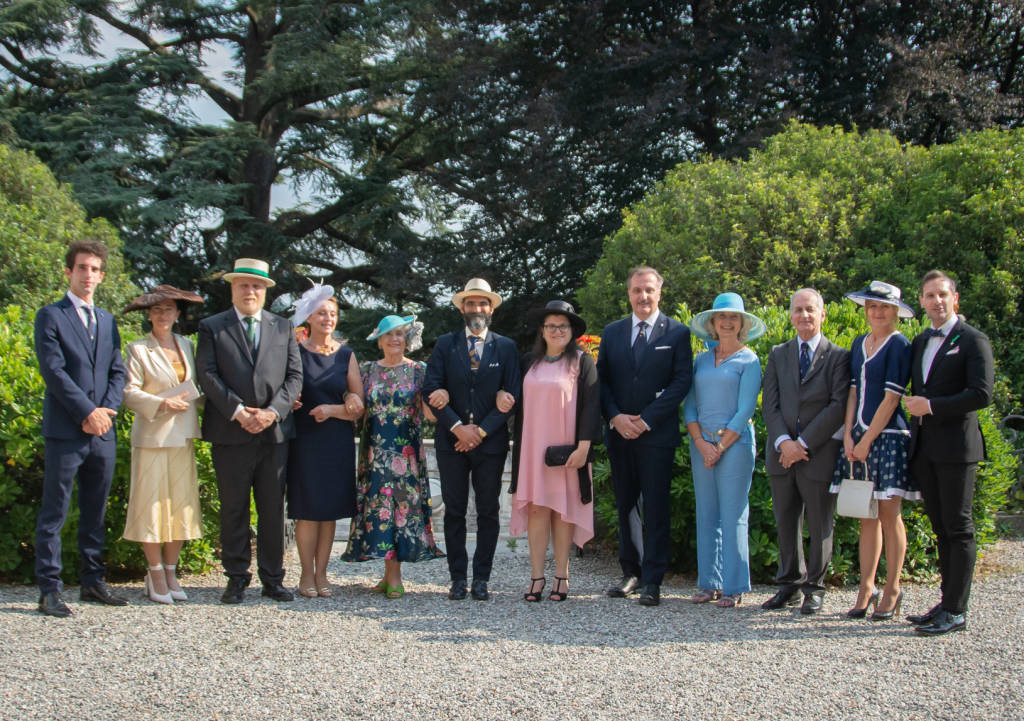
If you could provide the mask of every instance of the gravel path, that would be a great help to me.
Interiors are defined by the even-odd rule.
[[[601,590],[617,574],[615,560],[606,553],[573,560],[572,596],[566,603],[527,604],[520,599],[528,578],[525,541],[498,553],[490,602],[448,602],[444,560],[406,566],[406,597],[389,601],[369,591],[383,569],[382,563],[350,564],[332,563],[335,597],[280,604],[261,599],[253,588],[240,608],[219,604],[223,577],[214,575],[184,579],[191,601],[168,608],[143,600],[139,585],[118,587],[133,600],[127,610],[77,603],[77,588],[68,592],[76,616],[67,620],[46,618],[35,612],[36,591],[26,587],[0,586],[0,719],[403,719],[737,719],[1024,719],[1024,604],[1024,540],[1002,541],[986,562],[987,574],[975,584],[968,632],[935,639],[918,638],[902,619],[887,623],[844,620],[843,613],[854,602],[854,587],[829,592],[823,615],[806,619],[793,611],[763,612],[758,606],[774,589],[760,585],[733,611],[688,603],[694,581],[680,577],[666,584],[659,609],[604,597]],[[929,608],[938,596],[935,588],[907,584],[904,609],[913,612]],[[293,556],[288,581],[298,580]]]

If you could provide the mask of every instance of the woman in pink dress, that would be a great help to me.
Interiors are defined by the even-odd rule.
[[[579,348],[575,339],[585,332],[586,325],[568,302],[555,300],[529,314],[531,325],[539,325],[535,346],[523,359],[522,399],[516,417],[512,470],[511,535],[528,535],[532,580],[524,600],[539,602],[545,583],[545,560],[550,538],[553,546],[555,563],[554,584],[548,599],[563,602],[568,595],[568,566],[571,543],[581,546],[593,536],[593,513],[590,457],[592,444],[601,439],[598,377],[593,359]],[[548,447],[565,446],[562,456],[560,465],[547,465]]]

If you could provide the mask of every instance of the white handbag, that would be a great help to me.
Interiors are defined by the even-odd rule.
[[[877,500],[874,496],[874,483],[868,480],[860,480],[853,478],[853,463],[848,461],[849,477],[841,480],[840,488],[837,501],[837,513],[842,516],[858,518],[877,518],[878,514]],[[864,462],[864,475],[867,479],[867,466]]]

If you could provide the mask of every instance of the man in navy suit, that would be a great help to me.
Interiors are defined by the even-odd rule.
[[[203,421],[203,439],[212,443],[212,455],[220,502],[222,562],[228,582],[220,601],[230,604],[241,603],[251,579],[250,492],[255,501],[258,518],[257,533],[257,565],[263,596],[284,602],[293,600],[293,594],[284,587],[284,497],[288,442],[294,435],[292,408],[302,389],[303,371],[297,342],[290,321],[264,310],[267,289],[275,284],[269,275],[269,265],[263,260],[243,258],[237,260],[233,271],[222,276],[231,284],[232,308],[203,320],[199,325],[196,363],[199,382],[207,398]]]
[[[472,598],[476,600],[489,599],[488,584],[499,531],[499,499],[501,480],[509,445],[507,414],[496,408],[497,393],[503,390],[518,399],[520,384],[519,357],[513,341],[489,330],[493,311],[502,301],[485,280],[474,277],[451,300],[462,314],[465,327],[438,338],[428,362],[423,391],[436,411],[437,421],[435,447],[444,504],[444,532],[451,583],[449,599],[462,601],[467,594],[466,514],[470,482],[473,488],[477,511],[477,540],[473,560]]]
[[[903,400],[911,417],[911,440],[908,454],[909,470],[921,491],[925,507],[937,539],[941,584],[941,602],[923,614],[907,616],[920,635],[932,636],[965,629],[967,607],[976,558],[973,516],[973,499],[977,464],[985,458],[985,445],[976,412],[992,402],[994,367],[992,350],[987,336],[963,321],[957,314],[959,298],[955,283],[947,274],[933,269],[922,280],[919,302],[931,321],[931,327],[919,334],[912,343],[911,394]]]
[[[113,424],[121,401],[126,375],[120,352],[120,337],[112,315],[93,306],[94,291],[104,278],[108,250],[100,242],[80,241],[71,244],[66,252],[64,272],[70,289],[64,298],[41,309],[36,315],[34,334],[36,355],[45,385],[42,431],[45,442],[45,462],[42,501],[35,534],[36,575],[41,594],[38,608],[41,613],[62,618],[72,614],[62,597],[61,531],[67,516],[75,477],[79,486],[79,507],[78,540],[81,557],[81,599],[113,606],[127,606],[127,601],[111,594],[103,580],[105,571],[101,556],[105,538],[104,516],[116,458],[116,431]]]
[[[621,581],[608,589],[607,595],[620,598],[641,589],[639,604],[653,606],[660,604],[660,588],[670,557],[670,492],[674,454],[681,440],[679,406],[690,389],[692,374],[692,353],[688,328],[658,310],[663,279],[654,268],[643,266],[632,269],[626,280],[633,315],[610,324],[604,328],[597,365],[601,388],[602,413],[609,426],[605,434],[618,513],[619,560],[623,573]]]

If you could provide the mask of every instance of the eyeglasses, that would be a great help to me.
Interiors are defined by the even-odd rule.
[[[563,325],[545,324],[542,326],[544,330],[554,333],[568,333],[570,329],[570,325]]]

